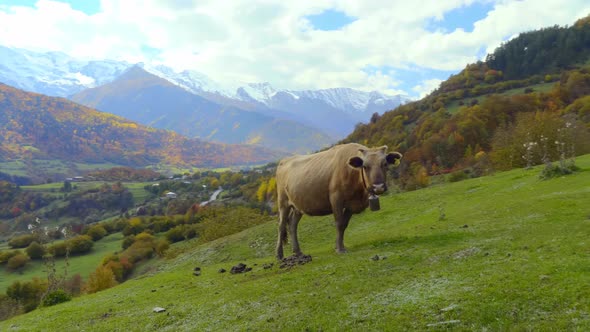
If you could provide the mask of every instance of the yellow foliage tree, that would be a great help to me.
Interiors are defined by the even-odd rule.
[[[94,272],[90,274],[86,288],[86,292],[90,294],[106,289],[116,286],[118,283],[115,278],[115,274],[113,272],[109,267],[100,265]]]
[[[267,181],[262,181],[257,191],[256,196],[258,201],[261,202],[261,203],[266,201],[266,197],[268,185]]]

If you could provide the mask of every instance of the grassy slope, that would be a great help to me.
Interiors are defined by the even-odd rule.
[[[32,331],[41,330],[127,331],[230,330],[426,330],[451,328],[457,330],[590,330],[590,205],[590,155],[577,160],[583,170],[575,175],[544,181],[538,180],[539,168],[529,171],[519,170],[382,198],[382,210],[354,216],[346,236],[350,254],[337,255],[332,251],[335,234],[330,217],[304,218],[300,225],[300,237],[303,251],[313,256],[313,262],[289,270],[261,268],[263,263],[272,262],[276,223],[268,223],[202,246],[184,242],[185,252],[161,264],[158,272],[93,295],[77,298],[70,302],[43,309],[0,323],[0,330]],[[252,272],[242,275],[219,274],[218,268],[228,269],[240,261],[255,267]],[[194,266],[204,269],[201,277],[192,276]],[[157,305],[168,310],[158,314],[151,311]],[[385,260],[374,261],[370,259],[373,255],[388,256]],[[442,210],[446,216],[445,220],[438,220]]]
[[[530,87],[535,92],[547,92],[552,89],[556,82],[551,82],[549,83],[543,83],[507,90],[497,94],[507,96],[522,95],[526,94],[524,90]],[[491,94],[486,94],[478,96],[465,98],[461,100],[455,100],[444,106],[451,115],[455,113],[461,108],[460,101],[462,101],[466,105],[470,104],[471,100],[477,99],[480,104]]]
[[[94,243],[92,251],[86,255],[74,256],[70,257],[70,266],[67,275],[72,276],[79,273],[84,280],[87,280],[88,275],[95,270],[103,258],[109,254],[122,250],[121,243],[123,236],[121,233],[114,233]],[[45,266],[38,260],[29,262],[22,274],[7,272],[4,268],[0,269],[0,291],[2,292],[15,281],[28,281],[35,277],[45,278],[47,275],[45,271]],[[57,273],[63,275],[65,260],[59,258],[56,262]]]

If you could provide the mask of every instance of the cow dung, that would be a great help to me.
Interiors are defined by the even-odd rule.
[[[302,255],[298,256],[294,255],[282,259],[279,267],[282,269],[283,268],[290,268],[297,265],[302,265],[312,261],[312,257],[309,255]]]
[[[231,274],[236,274],[248,272],[252,270],[252,268],[251,267],[247,267],[247,265],[243,263],[239,263],[238,265],[232,267],[230,271]]]

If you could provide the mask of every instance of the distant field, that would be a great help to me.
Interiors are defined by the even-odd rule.
[[[114,233],[94,243],[93,251],[86,255],[70,257],[70,266],[68,274],[70,276],[79,273],[85,281],[89,274],[94,271],[103,258],[107,255],[122,250],[121,245],[123,237],[122,233]],[[7,272],[4,267],[0,268],[0,292],[2,292],[15,281],[20,280],[29,280],[35,277],[46,278],[47,274],[44,270],[45,268],[40,261],[31,261],[24,270],[22,274]],[[63,275],[64,259],[61,259],[56,262],[57,272]]]
[[[135,202],[139,203],[144,201],[148,197],[149,193],[144,188],[145,186],[154,183],[152,182],[122,182],[123,185],[129,189],[134,198]],[[20,186],[23,190],[39,192],[52,193],[59,195],[64,195],[59,191],[63,186],[63,182],[55,182],[46,184],[27,186]],[[80,190],[86,190],[99,187],[105,183],[112,183],[112,181],[82,181],[80,182],[74,182],[71,184],[75,187],[74,191]]]
[[[99,163],[95,164],[79,163],[74,163],[77,169],[81,171],[101,170],[108,169],[121,166],[121,165],[110,163]]]
[[[16,161],[12,161],[0,162],[0,171],[7,174],[19,176],[25,176],[27,175],[26,168],[27,168],[25,164],[22,160],[14,160]]]

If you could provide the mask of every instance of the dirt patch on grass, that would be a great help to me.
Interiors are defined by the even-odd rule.
[[[452,255],[453,258],[456,259],[463,259],[477,254],[481,251],[479,248],[475,247],[471,247],[457,252]]]

